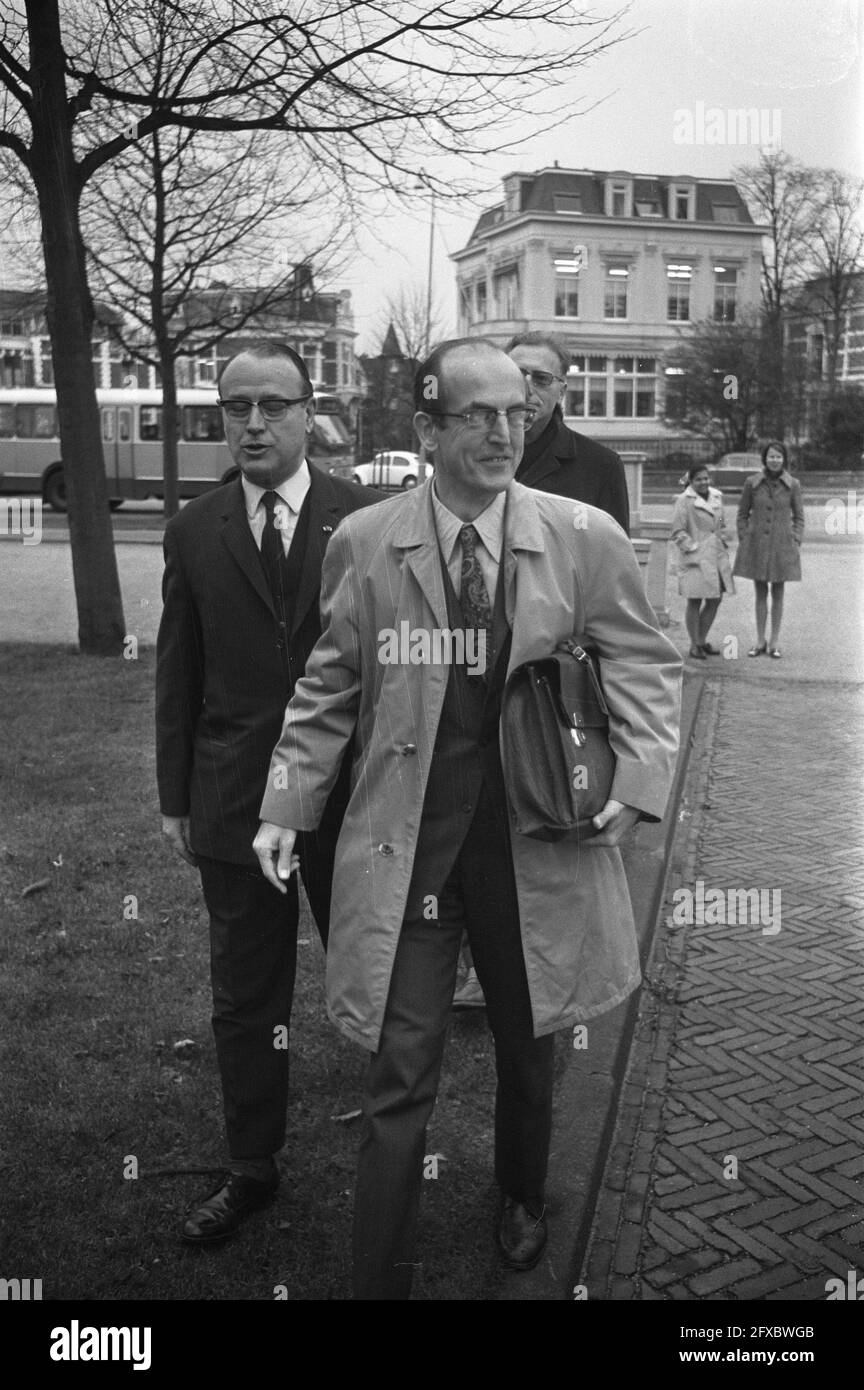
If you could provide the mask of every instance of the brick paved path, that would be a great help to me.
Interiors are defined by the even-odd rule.
[[[681,814],[692,817],[671,880],[648,971],[617,1123],[580,1279],[590,1299],[825,1300],[827,1278],[864,1275],[864,824],[862,816],[862,693],[851,686],[714,678],[706,691],[700,721],[707,736],[704,753],[691,769]],[[760,900],[759,920],[730,921],[729,889],[780,889],[780,931],[771,923],[771,892]],[[688,905],[675,888],[696,892],[700,879],[707,897],[701,923],[695,897],[689,925],[676,924]]]

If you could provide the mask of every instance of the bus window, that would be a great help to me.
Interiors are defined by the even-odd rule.
[[[223,437],[221,415],[218,406],[184,406],[182,412],[182,436],[185,441],[202,442],[221,441]]]
[[[125,443],[130,442],[131,438],[131,408],[118,408],[118,431],[119,441]]]
[[[104,442],[112,443],[115,439],[115,413],[113,408],[103,408],[101,413],[102,417],[102,438]]]
[[[5,438],[10,438],[15,436],[15,407],[11,404],[2,404],[0,407],[0,437]]]
[[[152,407],[140,407],[139,436],[142,441],[159,441],[162,437],[162,412],[160,408]]]
[[[54,405],[26,404],[19,404],[16,408],[16,433],[19,438],[52,438],[57,436],[56,413]]]

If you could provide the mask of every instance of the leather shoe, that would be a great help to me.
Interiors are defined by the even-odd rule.
[[[224,1239],[235,1232],[247,1215],[271,1201],[279,1186],[278,1172],[271,1181],[264,1182],[230,1173],[224,1181],[187,1216],[182,1228],[182,1238],[189,1243],[206,1244]]]
[[[451,1007],[455,1010],[461,1010],[475,1008],[485,1008],[485,1000],[480,982],[473,967],[468,970],[464,980],[454,994]]]
[[[509,1197],[504,1197],[499,1219],[497,1235],[498,1245],[505,1262],[510,1269],[517,1271],[527,1271],[534,1267],[540,1259],[547,1241],[547,1230],[544,1207],[539,1216],[535,1216],[526,1206]]]

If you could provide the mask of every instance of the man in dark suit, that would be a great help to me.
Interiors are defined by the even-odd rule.
[[[533,330],[513,336],[505,350],[522,372],[528,385],[528,403],[535,413],[530,427],[526,429],[524,453],[516,478],[526,486],[586,503],[607,511],[629,535],[629,504],[623,463],[615,452],[581,434],[572,431],[564,424],[562,407],[571,355],[565,344],[555,335]]]
[[[223,1091],[230,1169],[227,1179],[188,1215],[181,1234],[189,1243],[213,1242],[233,1233],[245,1216],[273,1196],[280,1179],[274,1157],[284,1142],[288,1085],[287,1035],[295,976],[298,905],[296,882],[284,897],[262,879],[252,847],[270,754],[281,730],[285,706],[320,634],[319,595],[322,560],[330,537],[344,516],[379,499],[376,493],[310,468],[304,455],[315,412],[311,382],[304,361],[287,345],[262,341],[232,358],[222,371],[219,387],[227,445],[242,476],[192,501],[165,529],[164,610],[157,643],[157,769],[163,832],[177,853],[199,869],[210,920],[214,1035]],[[326,946],[334,849],[347,795],[347,766],[332,794],[318,832],[301,837],[297,846],[300,870],[322,940]]]

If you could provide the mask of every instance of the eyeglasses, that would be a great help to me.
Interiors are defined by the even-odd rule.
[[[264,398],[256,402],[241,398],[218,399],[217,403],[225,412],[230,419],[241,421],[249,419],[253,407],[257,406],[263,418],[269,421],[278,421],[285,417],[289,408],[297,404],[311,399],[311,395],[307,394],[299,398],[290,399],[275,397]]]
[[[534,385],[542,388],[546,388],[552,385],[554,381],[564,383],[567,379],[548,372],[528,369],[520,368],[521,373],[525,379],[533,381]]]
[[[521,429],[534,418],[535,411],[527,406],[515,406],[505,410],[497,410],[493,408],[473,408],[461,413],[449,412],[430,412],[430,418],[435,419],[446,417],[461,420],[470,429],[481,429],[490,430],[494,428],[500,415],[505,416],[509,430]]]

